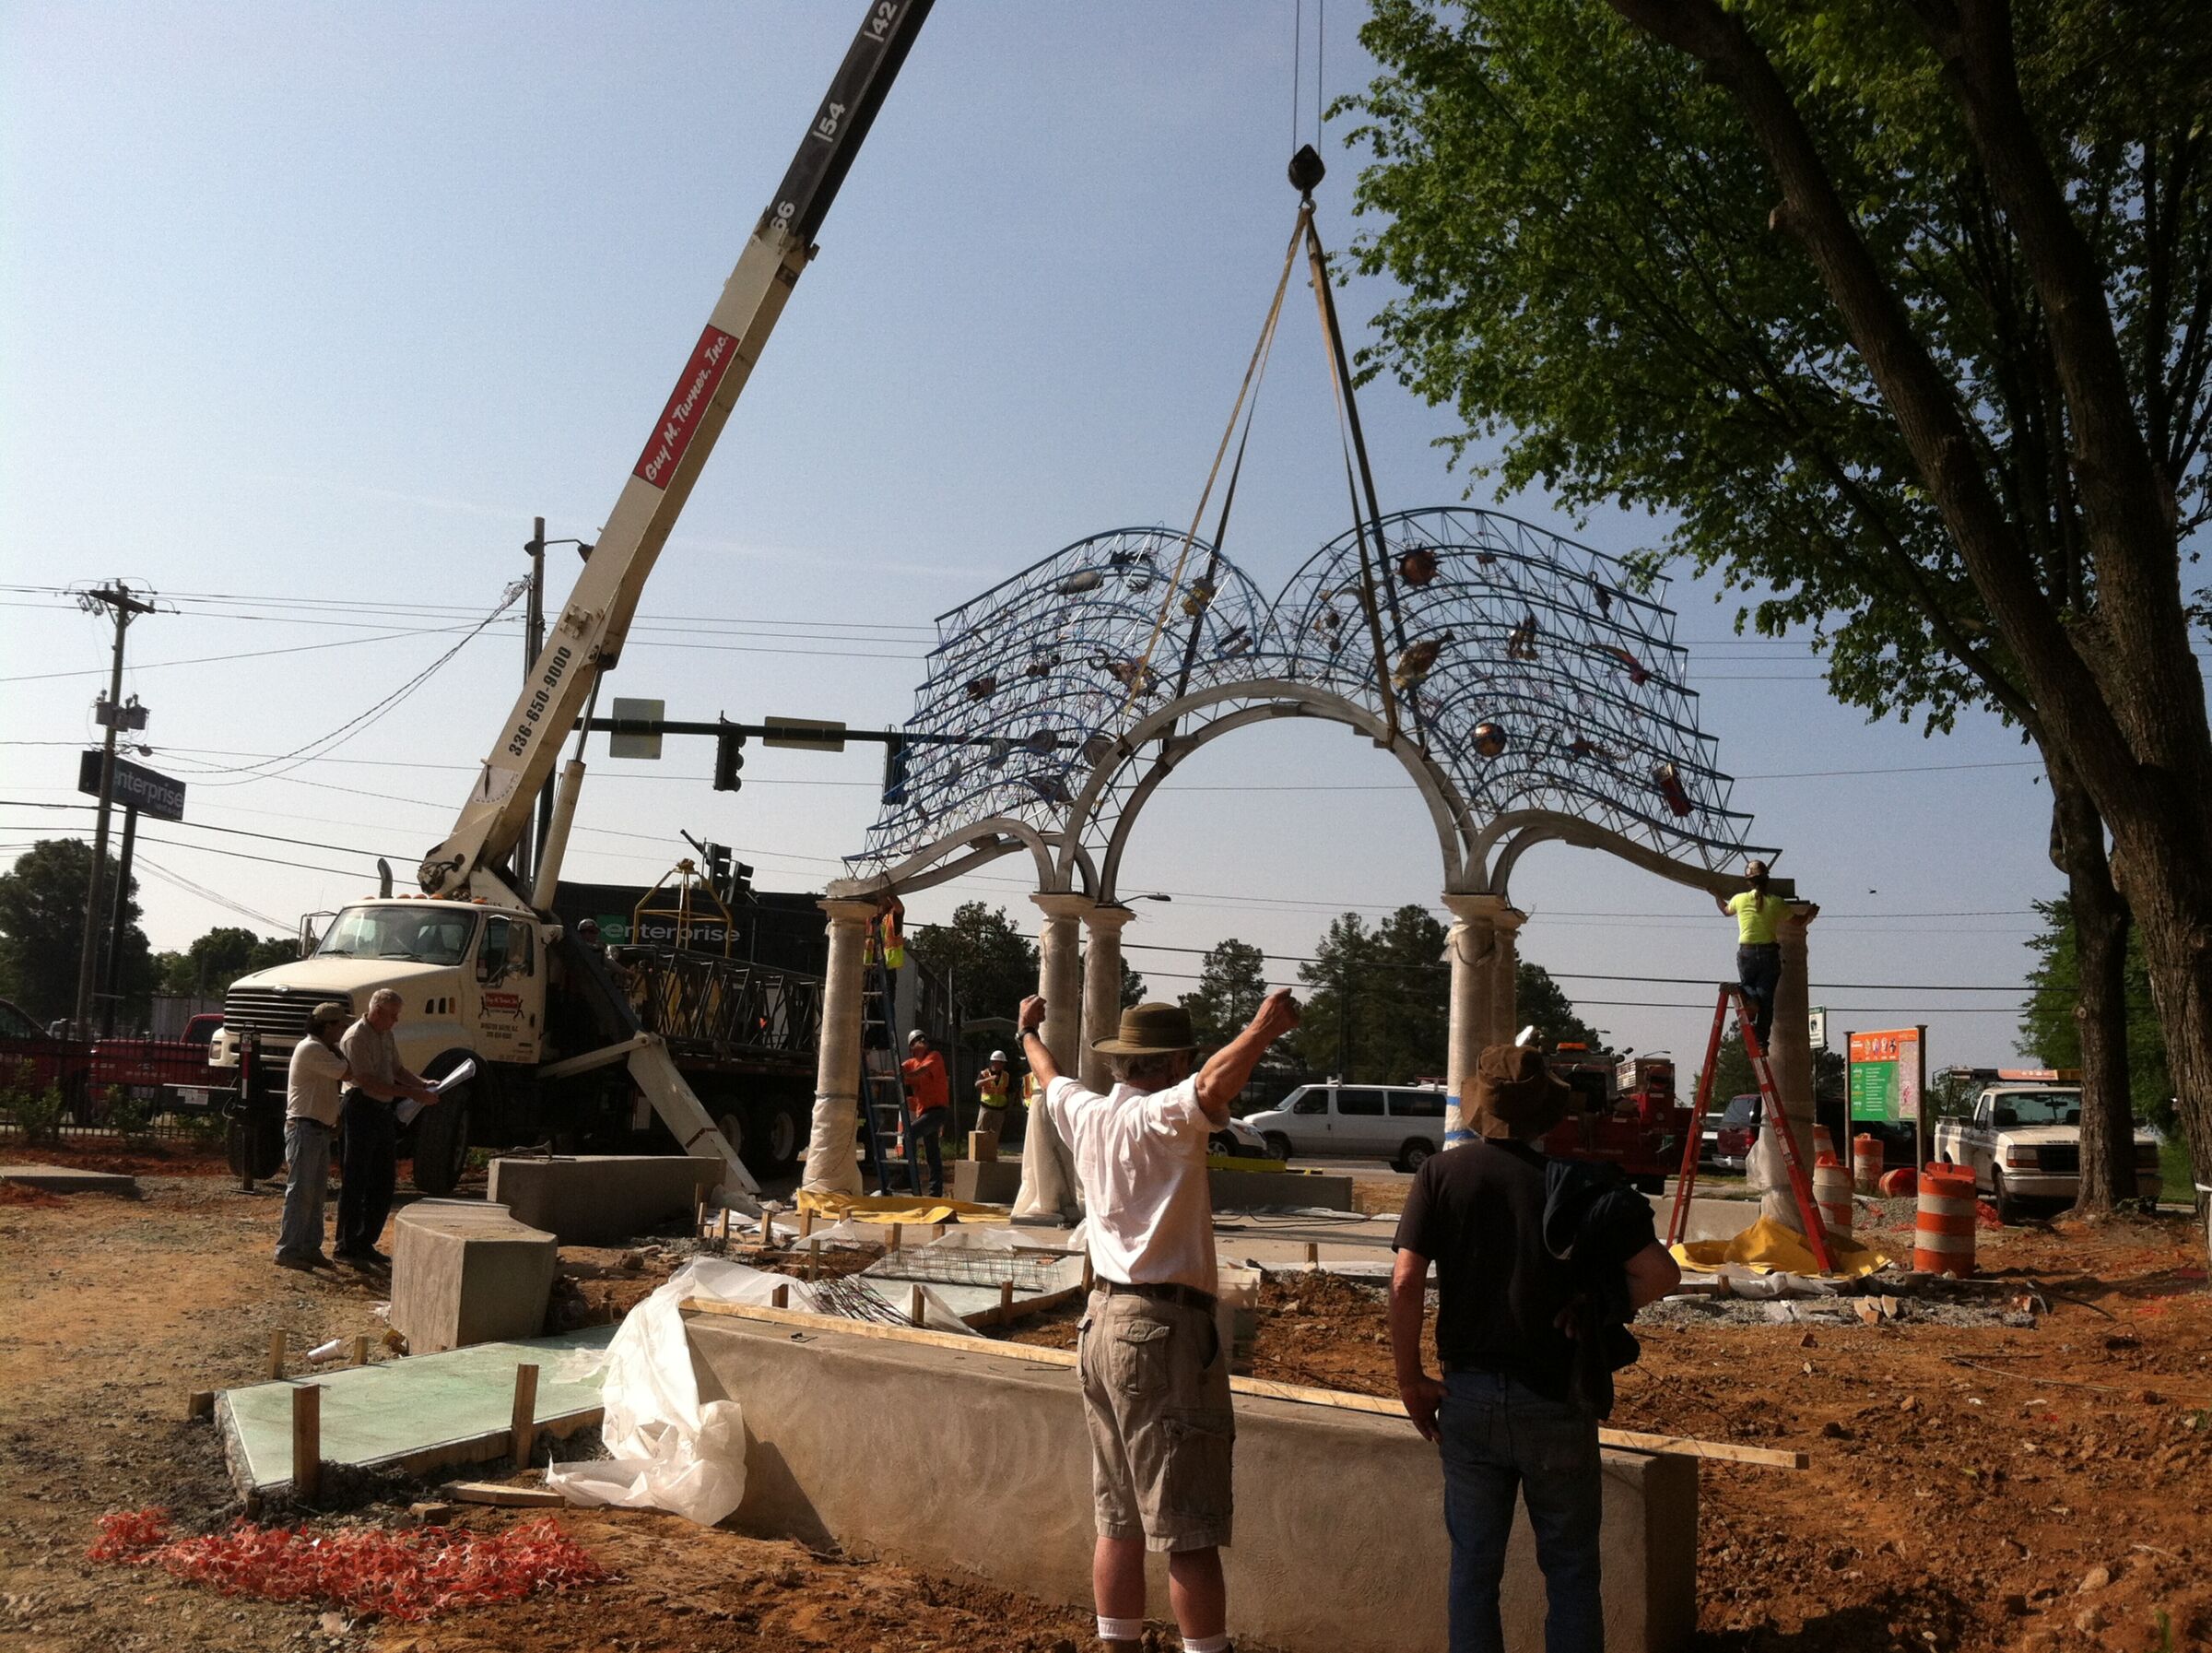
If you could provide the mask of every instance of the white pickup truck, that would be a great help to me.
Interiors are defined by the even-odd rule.
[[[2078,1086],[2027,1081],[1986,1084],[1979,1093],[1970,1118],[1941,1120],[1934,1135],[1936,1154],[1972,1170],[1978,1190],[1992,1198],[2001,1221],[2014,1222],[2031,1205],[2059,1210],[2075,1202],[2079,1183],[2081,1092]],[[2160,1192],[2161,1176],[2156,1139],[2139,1130],[2135,1136],[2136,1196],[2155,1200]]]

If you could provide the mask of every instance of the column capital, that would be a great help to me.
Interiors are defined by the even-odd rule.
[[[837,898],[821,899],[817,903],[832,924],[840,923],[865,924],[871,921],[879,907],[875,900],[852,897]]]
[[[1516,926],[1524,920],[1526,915],[1512,907],[1505,896],[1488,892],[1463,892],[1446,891],[1441,899],[1460,924],[1484,923]]]
[[[1065,891],[1044,891],[1032,893],[1030,899],[1044,914],[1049,920],[1068,920],[1084,918],[1098,906],[1092,897],[1079,892]]]
[[[1131,908],[1116,903],[1099,903],[1078,915],[1087,928],[1094,934],[1118,935],[1121,929],[1137,915]]]

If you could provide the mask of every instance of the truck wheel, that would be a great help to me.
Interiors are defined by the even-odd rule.
[[[756,1176],[780,1176],[792,1169],[804,1153],[811,1128],[811,1098],[804,1114],[800,1103],[789,1096],[775,1095],[755,1100],[748,1109],[747,1148],[743,1156]]]
[[[422,1194],[437,1198],[453,1193],[466,1165],[469,1145],[468,1093],[474,1081],[444,1095],[436,1104],[426,1107],[416,1116],[412,1164],[412,1185]]]
[[[226,1134],[227,1159],[233,1175],[259,1180],[272,1176],[284,1163],[283,1124],[275,1118],[244,1119],[233,1116],[229,1121]]]
[[[2023,1213],[2018,1199],[2009,1190],[2002,1172],[1992,1170],[1993,1201],[2000,1222],[2010,1225],[2018,1223]]]
[[[1278,1132],[1269,1132],[1264,1138],[1269,1157],[1286,1163],[1291,1156],[1291,1145],[1288,1137]]]
[[[1397,1163],[1399,1170],[1408,1173],[1417,1173],[1434,1151],[1431,1144],[1425,1139],[1416,1139],[1407,1141],[1402,1148]]]

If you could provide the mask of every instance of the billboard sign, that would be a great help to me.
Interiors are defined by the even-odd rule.
[[[1894,1124],[1918,1120],[1921,1113],[1920,1085],[1923,1071],[1922,1030],[1915,1028],[1850,1033],[1849,1038],[1849,1113],[1852,1123]]]
[[[117,756],[113,761],[113,802],[129,809],[135,809],[151,817],[170,821],[182,821],[186,785]],[[100,796],[103,753],[95,750],[81,752],[77,790],[94,797]]]

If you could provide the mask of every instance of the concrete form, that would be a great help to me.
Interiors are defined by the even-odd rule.
[[[987,1161],[961,1160],[950,1166],[952,1198],[969,1203],[1011,1205],[1018,1191],[1023,1168],[1019,1157]]]
[[[1299,1171],[1255,1172],[1213,1168],[1207,1173],[1212,1207],[1216,1212],[1280,1208],[1314,1209],[1349,1212],[1353,1210],[1352,1176]]]
[[[558,1259],[555,1235],[514,1221],[505,1207],[472,1201],[425,1199],[405,1206],[396,1216],[389,1320],[407,1339],[411,1352],[419,1355],[489,1341],[534,1337],[542,1331]]]
[[[1006,1587],[1088,1607],[1093,1540],[1088,1451],[1076,1373],[995,1355],[981,1341],[974,1353],[825,1334],[795,1342],[788,1327],[694,1316],[688,1322],[701,1398],[740,1402],[747,1428],[747,1487],[735,1523],[751,1531],[870,1553],[933,1569],[976,1572]],[[1300,1653],[1415,1653],[1444,1647],[1448,1559],[1438,1454],[1403,1421],[1323,1407],[1239,1398],[1236,1542],[1224,1553],[1235,1631]],[[1609,1452],[1605,1455],[1604,1594],[1608,1647],[1615,1653],[1668,1653],[1686,1646],[1695,1622],[1696,1467],[1688,1459]],[[1503,1603],[1509,1645],[1540,1647],[1544,1593],[1524,1517],[1510,1550]],[[1152,1615],[1166,1616],[1164,1558],[1152,1557]]]
[[[553,1234],[561,1245],[607,1246],[623,1243],[673,1218],[693,1219],[700,1198],[714,1187],[723,1174],[719,1161],[678,1155],[502,1157],[490,1163],[488,1199],[505,1207],[515,1221]]]
[[[321,1387],[321,1458],[328,1464],[424,1473],[441,1467],[494,1461],[508,1453],[516,1366],[526,1364],[539,1366],[535,1423],[540,1434],[561,1437],[599,1420],[601,1375],[571,1383],[559,1376],[562,1364],[575,1351],[603,1348],[617,1328],[603,1325],[553,1337],[488,1343],[449,1352],[334,1370],[294,1382],[271,1382],[227,1391],[218,1399],[218,1419],[226,1431],[226,1454],[234,1482],[241,1492],[265,1491],[292,1480],[292,1393],[303,1382]]]
[[[0,1166],[0,1181],[57,1193],[97,1192],[135,1197],[141,1192],[134,1177],[128,1175],[72,1167],[38,1164],[12,1164]]]

